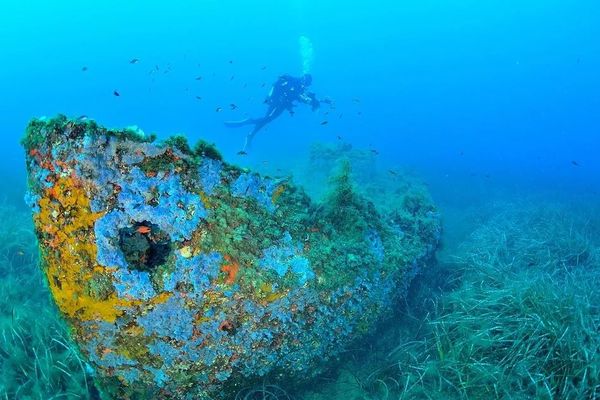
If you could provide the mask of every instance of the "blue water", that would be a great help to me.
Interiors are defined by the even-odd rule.
[[[271,1],[131,2],[18,1],[6,2],[0,15],[0,89],[3,99],[0,116],[4,142],[1,166],[5,179],[23,185],[22,153],[17,143],[29,117],[62,113],[73,116],[84,114],[108,126],[138,125],[147,132],[158,132],[161,136],[181,132],[216,143],[229,160],[250,165],[264,161],[287,164],[294,161],[296,153],[315,141],[335,141],[338,135],[357,146],[376,148],[384,165],[410,167],[426,177],[438,195],[447,196],[453,188],[500,184],[520,190],[533,187],[596,193],[600,184],[599,138],[600,128],[600,5],[593,1],[470,1],[356,2],[295,0],[286,2]],[[301,34],[308,36],[314,45],[313,88],[317,94],[335,99],[337,108],[328,117],[300,106],[294,118],[285,114],[259,135],[249,158],[235,159],[246,132],[224,128],[223,120],[264,113],[263,100],[271,84],[281,73],[301,74],[302,64],[298,41]],[[136,64],[128,63],[133,57],[141,60]],[[239,107],[230,111],[231,102]]]

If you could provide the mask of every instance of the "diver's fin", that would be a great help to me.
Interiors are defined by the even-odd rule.
[[[230,127],[240,127],[252,124],[256,123],[255,122],[255,120],[250,118],[242,120],[238,121],[226,121],[224,122],[225,126]]]

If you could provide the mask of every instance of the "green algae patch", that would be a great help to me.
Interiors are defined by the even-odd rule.
[[[223,157],[214,144],[209,143],[201,139],[195,144],[193,152],[199,157],[205,157],[210,159],[219,161],[223,161]]]

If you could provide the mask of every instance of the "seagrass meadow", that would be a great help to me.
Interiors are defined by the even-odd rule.
[[[369,354],[359,357],[330,384],[326,395],[317,393],[303,398],[320,399],[343,392],[347,398],[366,399],[597,399],[600,393],[600,335],[600,314],[598,286],[600,277],[600,229],[597,204],[584,202],[577,205],[544,201],[539,198],[513,199],[489,204],[479,210],[469,224],[471,233],[441,256],[437,267],[424,274],[414,286],[401,313],[369,350]]]

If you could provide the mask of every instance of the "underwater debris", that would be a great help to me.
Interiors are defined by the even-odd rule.
[[[426,196],[415,197],[410,212],[401,213],[402,227],[378,211],[355,190],[347,170],[339,177],[327,204],[315,204],[298,186],[251,173],[225,162],[215,148],[202,141],[192,149],[181,135],[159,143],[133,129],[109,130],[90,120],[58,118],[31,121],[24,139],[29,180],[28,196],[41,252],[41,264],[53,298],[71,328],[72,337],[95,372],[102,395],[108,398],[231,398],[266,374],[289,384],[316,376],[355,339],[373,330],[378,320],[389,313],[419,268],[425,265],[440,237],[420,232],[439,232],[439,218],[424,216],[434,208]],[[422,221],[410,231],[410,221]]]

